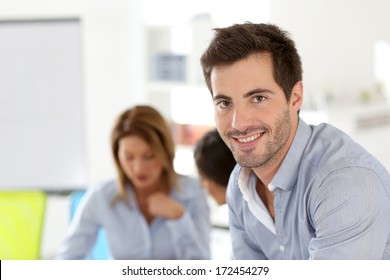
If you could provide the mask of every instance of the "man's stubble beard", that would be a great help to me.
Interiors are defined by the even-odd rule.
[[[268,138],[265,144],[265,150],[262,154],[256,155],[254,154],[257,147],[253,149],[246,151],[240,151],[240,155],[235,149],[233,145],[231,149],[235,159],[241,166],[249,168],[267,167],[279,159],[282,155],[280,152],[288,140],[290,136],[291,130],[291,121],[290,112],[287,108],[283,114],[276,122],[273,131],[274,133],[272,138]],[[267,131],[262,137],[266,135],[269,137],[269,128]]]

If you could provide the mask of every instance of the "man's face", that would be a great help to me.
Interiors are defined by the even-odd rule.
[[[282,88],[274,81],[272,61],[269,54],[254,54],[231,65],[215,67],[211,74],[211,82],[215,112],[215,119],[217,128],[222,137],[231,150],[237,162],[242,166],[251,168],[264,167],[280,162],[287,152],[293,138],[297,124],[297,112],[302,102],[302,86],[300,82],[294,87],[290,101],[287,101]]]

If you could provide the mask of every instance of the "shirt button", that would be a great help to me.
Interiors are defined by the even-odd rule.
[[[285,246],[284,245],[280,245],[279,249],[281,250],[279,251],[283,251],[281,252],[285,251]]]

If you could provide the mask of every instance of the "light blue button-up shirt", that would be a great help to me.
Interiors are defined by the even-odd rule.
[[[70,226],[67,234],[59,249],[56,259],[82,259],[87,256],[95,241],[98,230],[103,227],[106,234],[111,257],[117,259],[210,259],[210,232],[211,228],[206,194],[199,184],[198,180],[188,177],[180,176],[180,187],[171,191],[170,197],[184,205],[186,210],[183,216],[176,220],[170,220],[162,218],[155,218],[149,225],[139,210],[133,189],[129,187],[129,206],[121,201],[111,208],[111,203],[117,192],[117,186],[115,181],[110,181],[88,190],[81,203]]]
[[[274,192],[275,222],[256,192],[257,177],[251,169],[236,166],[229,181],[227,197],[229,210],[229,219],[234,258],[239,259],[390,259],[390,174],[377,160],[347,135],[329,124],[322,124],[318,126],[307,125],[301,118],[294,140],[282,164],[268,187]]]

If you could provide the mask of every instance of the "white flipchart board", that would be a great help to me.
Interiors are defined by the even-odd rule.
[[[81,64],[81,45],[80,22],[77,18],[60,20],[0,21],[0,181],[0,189],[37,189],[60,190],[78,188],[84,185],[86,181],[86,166],[83,129],[83,98]]]

